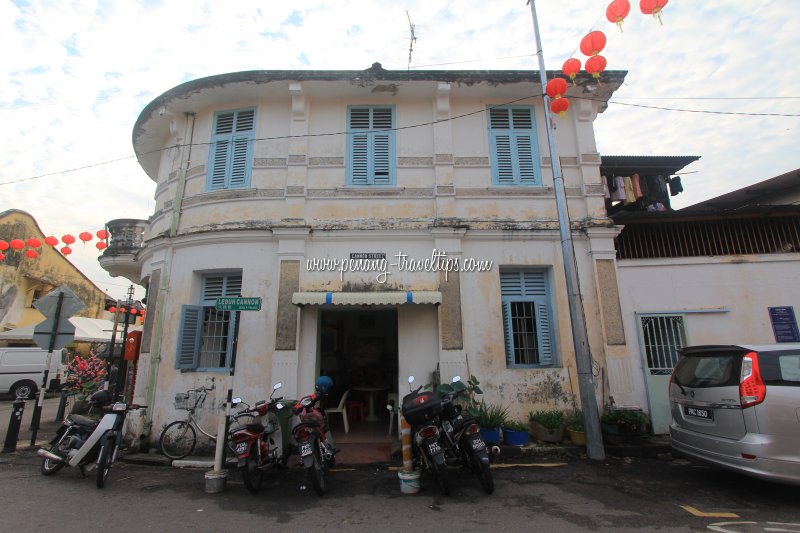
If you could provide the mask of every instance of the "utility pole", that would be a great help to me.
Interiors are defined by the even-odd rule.
[[[592,368],[592,358],[588,341],[585,319],[580,290],[569,216],[563,177],[552,121],[548,97],[546,93],[547,78],[534,0],[529,0],[533,21],[535,37],[545,121],[554,182],[554,189],[561,240],[562,256],[568,296],[573,341],[575,353],[580,395],[587,437],[587,454],[590,459],[605,460]]]

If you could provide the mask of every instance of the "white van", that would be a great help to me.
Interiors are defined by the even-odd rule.
[[[43,373],[46,367],[48,351],[38,348],[20,347],[22,348],[0,348],[0,395],[9,394],[13,397],[34,398],[42,381]],[[60,371],[62,363],[62,350],[53,352],[50,368],[48,390],[54,390],[60,383]]]

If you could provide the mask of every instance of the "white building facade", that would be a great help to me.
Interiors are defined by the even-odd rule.
[[[228,388],[251,403],[268,396],[273,383],[282,381],[286,398],[311,393],[317,375],[330,374],[339,389],[362,388],[376,397],[407,391],[406,378],[414,374],[420,384],[474,374],[481,382],[486,401],[506,405],[514,419],[526,420],[529,410],[567,406],[578,385],[539,75],[529,71],[386,71],[378,63],[363,71],[257,71],[228,74],[192,81],[165,92],[145,108],[135,126],[133,141],[142,168],[157,184],[154,214],[146,221],[110,221],[111,243],[99,262],[110,272],[146,286],[148,310],[134,398],[151,406],[152,433],[177,416],[172,406],[173,394],[214,382],[217,404]],[[624,344],[614,244],[618,230],[607,216],[592,123],[624,78],[624,72],[606,72],[599,87],[588,77],[578,77],[567,116],[553,119],[565,183],[599,405],[607,398],[606,352],[609,346]]]

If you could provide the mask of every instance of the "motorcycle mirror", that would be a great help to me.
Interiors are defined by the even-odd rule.
[[[284,405],[280,402],[276,404],[276,409],[281,410],[279,409],[283,409]]]
[[[242,399],[239,397],[235,397],[237,398],[232,398],[231,403],[234,407],[235,406],[239,404],[242,403]]]
[[[408,377],[408,381],[409,385],[413,383],[415,379],[413,375],[412,375]]]
[[[392,404],[387,404],[386,407],[387,410],[391,412],[394,408]]]
[[[453,377],[451,381],[453,383],[460,382],[461,380],[460,376],[457,375]]]
[[[273,386],[273,390],[277,390],[281,388],[282,387],[282,383],[280,381]]]

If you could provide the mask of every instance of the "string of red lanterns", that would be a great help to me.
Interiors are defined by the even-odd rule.
[[[3,252],[10,249],[14,252],[21,252],[26,248],[23,253],[26,258],[33,259],[40,257],[43,243],[39,238],[31,237],[25,240],[17,238],[6,241],[0,239],[0,261],[5,260],[6,256]],[[76,242],[76,238],[71,234],[64,234],[60,240],[56,237],[51,235],[44,238],[44,243],[52,248],[56,248],[61,243],[65,244],[59,250],[62,255],[67,256],[74,252],[70,246]],[[105,229],[97,230],[94,235],[90,232],[86,231],[80,233],[78,237],[84,244],[92,240],[96,237],[99,241],[94,244],[99,252],[107,248],[107,240],[110,235]]]
[[[600,76],[607,66],[607,59],[600,54],[606,44],[606,35],[601,31],[596,30],[590,32],[582,38],[579,48],[584,55],[588,56],[584,67],[587,73],[601,83]],[[553,78],[546,84],[546,93],[551,98],[550,107],[551,111],[563,118],[569,107],[569,101],[565,96],[567,88],[565,80],[561,78]],[[606,17],[609,22],[617,25],[622,33],[622,24],[630,11],[630,0],[612,0],[606,8]],[[640,11],[646,15],[652,14],[663,25],[661,13],[669,0],[640,0]],[[568,58],[562,66],[562,73],[569,78],[575,87],[575,79],[581,68],[581,61],[576,58]]]

